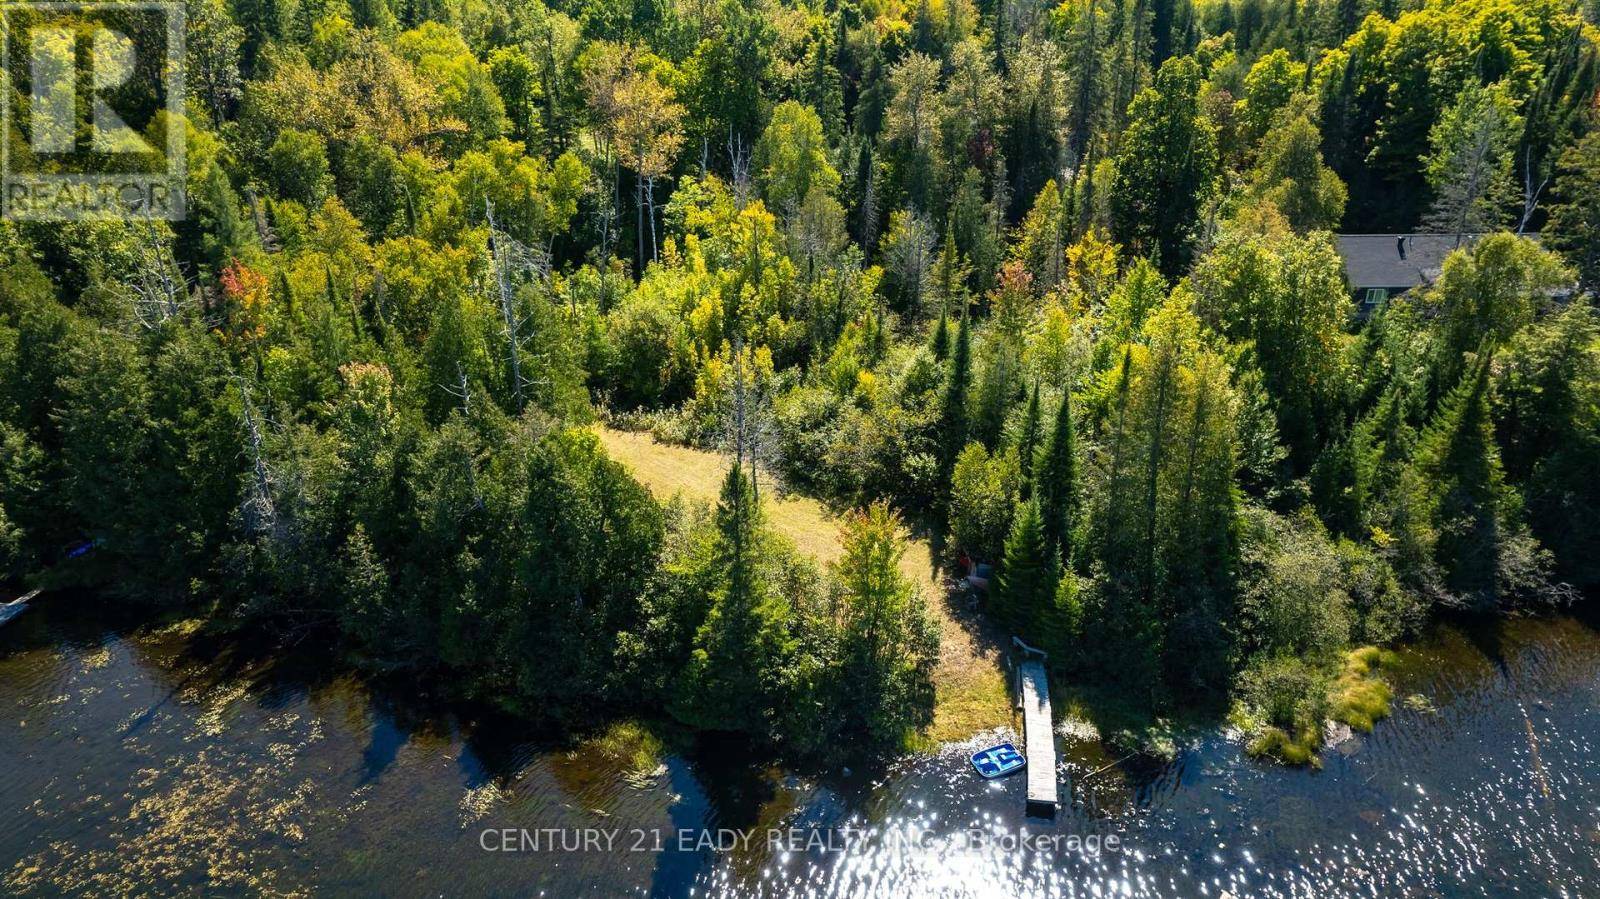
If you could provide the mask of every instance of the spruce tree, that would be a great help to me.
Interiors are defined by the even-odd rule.
[[[1363,534],[1379,512],[1390,504],[1392,491],[1405,461],[1411,455],[1416,430],[1406,421],[1405,387],[1397,383],[1384,393],[1377,406],[1354,424],[1349,441],[1351,480],[1347,493],[1354,512],[1354,534]]]
[[[286,273],[280,270],[277,275],[277,300],[290,324],[297,327],[300,323],[300,313],[293,288],[289,281]]]
[[[1039,504],[1035,499],[1021,506],[1005,545],[1004,557],[996,585],[995,602],[997,616],[1006,627],[1032,642],[1038,642],[1050,619],[1059,582],[1060,567],[1056,555],[1047,545]]]
[[[761,734],[765,728],[763,714],[773,694],[772,679],[781,670],[787,650],[787,626],[790,612],[786,599],[769,578],[765,556],[763,518],[750,481],[738,463],[733,464],[725,481],[714,520],[718,534],[714,551],[714,583],[709,611],[695,636],[685,676],[685,687],[674,713],[688,724],[705,729]]]
[[[1039,464],[1036,493],[1039,501],[1044,531],[1048,547],[1067,562],[1072,558],[1071,538],[1078,512],[1079,494],[1076,436],[1071,415],[1070,392],[1064,390],[1049,441]]]
[[[1027,499],[1032,493],[1032,482],[1035,459],[1038,453],[1041,421],[1039,386],[1036,380],[1029,395],[1018,443],[1018,453],[1022,498]]]
[[[947,226],[945,238],[934,271],[934,282],[939,292],[942,313],[953,308],[964,315],[967,307],[966,285],[969,275],[967,267],[963,265],[957,242],[952,218]]]
[[[1595,131],[1562,154],[1553,190],[1555,201],[1551,206],[1549,220],[1543,236],[1548,245],[1562,252],[1577,271],[1581,286],[1592,293],[1600,293],[1600,131]]]
[[[948,318],[946,313],[941,312],[940,318],[933,334],[931,342],[931,349],[936,360],[943,361],[947,358],[949,351],[949,345]]]
[[[1444,400],[1419,439],[1415,459],[1403,479],[1401,490],[1402,557],[1406,574],[1444,601],[1480,608],[1492,607],[1500,597],[1499,562],[1502,547],[1520,528],[1509,516],[1511,491],[1504,478],[1489,409],[1489,359],[1485,356]]]
[[[1079,653],[1077,643],[1082,634],[1084,626],[1084,614],[1083,601],[1080,595],[1077,576],[1070,566],[1061,566],[1060,576],[1055,590],[1053,606],[1046,620],[1041,626],[1040,640],[1058,668],[1069,666],[1078,661]]]

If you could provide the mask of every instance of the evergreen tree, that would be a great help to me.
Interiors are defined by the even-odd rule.
[[[1080,0],[1064,8],[1071,16],[1063,41],[1065,54],[1070,61],[1071,93],[1067,146],[1075,158],[1082,160],[1086,155],[1090,143],[1102,121],[1105,100],[1109,91],[1106,43],[1113,26],[1100,0]]]
[[[1406,387],[1397,383],[1384,394],[1377,406],[1356,422],[1347,441],[1350,458],[1349,480],[1342,492],[1348,503],[1348,517],[1344,521],[1346,533],[1359,537],[1367,534],[1375,523],[1388,521],[1384,516],[1389,509],[1394,490],[1404,465],[1410,458],[1416,438],[1415,430],[1407,420]]]
[[[772,580],[764,550],[767,543],[763,516],[748,478],[736,462],[725,479],[716,513],[715,582],[706,621],[698,628],[684,678],[684,689],[674,711],[682,720],[701,728],[762,735],[767,732],[766,712],[777,692],[774,680],[780,672],[789,649],[788,625],[790,608]]]
[[[949,353],[950,343],[948,328],[948,314],[942,311],[940,317],[931,338],[930,349],[936,361],[944,361]]]
[[[905,550],[898,517],[882,502],[849,517],[843,529],[843,554],[835,571],[843,584],[845,605],[842,645],[845,662],[842,674],[846,720],[840,728],[845,734],[862,733],[874,746],[899,746],[910,731],[931,722],[933,701],[932,671],[938,656],[938,632],[916,587],[901,572],[899,564]]]
[[[61,400],[54,413],[59,430],[64,479],[61,485],[83,530],[102,541],[101,558],[136,560],[145,541],[156,538],[150,523],[141,512],[149,501],[161,499],[143,493],[149,457],[149,381],[135,343],[114,333],[101,333],[76,341],[71,347],[70,366],[60,380]]]
[[[1047,543],[1038,501],[1032,500],[1021,505],[1005,543],[1003,559],[995,587],[994,604],[998,618],[1007,628],[1033,643],[1043,642],[1040,637],[1051,629],[1055,606],[1055,599],[1060,582],[1060,560]]]
[[[1028,399],[1017,443],[1021,482],[1022,498],[1027,499],[1031,494],[1033,487],[1033,475],[1036,458],[1039,452],[1039,445],[1041,425],[1041,414],[1038,382],[1035,381]]]
[[[1023,262],[1032,278],[1036,289],[1041,293],[1056,289],[1066,275],[1065,221],[1060,192],[1052,179],[1045,183],[1023,223],[1014,253],[1015,257]]]
[[[1049,441],[1039,462],[1036,490],[1047,548],[1065,562],[1070,562],[1073,557],[1072,537],[1078,513],[1080,491],[1075,428],[1072,422],[1070,392],[1064,391],[1056,414]]]
[[[805,62],[806,75],[801,82],[802,95],[806,102],[819,116],[825,133],[830,141],[837,143],[843,136],[845,125],[844,95],[842,79],[834,60],[835,52],[832,39],[835,24],[830,21],[814,29]]]
[[[1009,334],[1003,327],[1002,316],[997,316],[991,327],[987,329],[983,349],[984,364],[975,394],[968,437],[992,448],[997,447],[1003,434],[1006,419],[1020,392],[1019,375],[1021,369],[1020,352],[1020,335]]]
[[[963,174],[950,203],[949,227],[961,260],[966,264],[967,289],[971,293],[981,294],[991,289],[1005,249],[1003,212],[998,201],[985,198],[984,178],[977,168],[969,166]]]
[[[1489,360],[1487,356],[1466,373],[1458,386],[1443,400],[1418,441],[1415,457],[1401,482],[1400,512],[1402,573],[1441,603],[1479,609],[1492,608],[1519,590],[1530,588],[1537,572],[1538,559],[1508,560],[1504,555],[1527,549],[1516,545],[1520,528],[1513,511],[1518,503],[1511,488],[1506,484],[1493,429],[1489,403]],[[1507,561],[1524,562],[1508,570]]]
[[[1040,629],[1040,640],[1057,667],[1070,668],[1081,663],[1083,653],[1079,642],[1085,630],[1085,608],[1080,593],[1078,577],[1070,565],[1062,565],[1050,616]]]
[[[1592,306],[1576,303],[1519,334],[1505,355],[1495,389],[1496,428],[1509,476],[1523,486],[1531,531],[1554,552],[1559,574],[1579,589],[1591,589],[1600,582],[1600,323]]]
[[[251,242],[254,236],[240,210],[240,201],[221,165],[213,165],[205,177],[199,199],[201,207],[201,220],[205,228],[204,244],[207,260],[215,272],[219,272]]]
[[[1600,130],[1596,130],[1560,157],[1558,174],[1553,190],[1555,197],[1543,238],[1550,246],[1560,251],[1577,270],[1582,288],[1593,294],[1600,294]]]
[[[954,221],[952,217],[933,272],[932,281],[937,291],[941,306],[941,318],[950,310],[955,310],[960,314],[965,314],[968,305],[967,290],[968,269],[962,263],[955,236]]]
[[[287,24],[287,12],[283,3],[278,0],[233,0],[233,18],[243,31],[244,39],[241,47],[245,72],[251,72],[255,69],[258,56],[267,44],[282,37]]]
[[[960,318],[954,347],[949,364],[941,405],[940,426],[940,484],[947,484],[957,456],[966,445],[969,427],[969,396],[972,378],[971,363],[971,338],[968,317]]]

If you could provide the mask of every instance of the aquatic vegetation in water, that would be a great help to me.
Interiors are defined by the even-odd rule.
[[[1378,673],[1381,668],[1392,665],[1395,659],[1394,653],[1371,646],[1354,649],[1346,655],[1343,668],[1330,693],[1331,717],[1363,732],[1371,732],[1375,722],[1390,715],[1393,691]]]
[[[602,735],[585,746],[586,751],[598,754],[620,764],[625,776],[632,778],[652,776],[660,770],[663,747],[662,740],[638,722],[624,721],[612,724]]]
[[[1092,720],[1072,713],[1063,717],[1057,725],[1056,730],[1058,734],[1071,740],[1085,742],[1098,741],[1101,737],[1100,732]]]
[[[85,653],[81,661],[82,668],[86,672],[99,670],[108,666],[112,660],[112,655],[108,648],[103,646],[99,648]]]
[[[1413,711],[1426,714],[1437,714],[1438,709],[1429,698],[1419,693],[1411,693],[1403,701],[1404,706]]]
[[[106,842],[98,844],[88,832],[48,844],[0,874],[0,893],[60,892],[105,895],[134,895],[154,884],[208,883],[212,892],[288,896],[309,895],[309,891],[279,881],[279,873],[260,859],[270,846],[300,845],[306,838],[304,826],[309,810],[323,804],[311,775],[296,772],[297,753],[269,753],[270,762],[234,747],[204,746],[140,769],[131,784],[134,801],[122,816],[109,816],[115,797],[89,796],[84,808],[106,823]],[[65,816],[69,809],[45,811],[47,816]]]
[[[1273,758],[1290,765],[1310,765],[1316,768],[1321,768],[1321,761],[1318,755],[1322,739],[1321,727],[1306,725],[1296,729],[1293,735],[1278,727],[1268,726],[1247,744],[1247,750],[1251,755]]]
[[[194,697],[205,704],[205,710],[197,719],[199,731],[207,737],[214,737],[222,733],[225,728],[229,712],[249,694],[249,684],[244,682],[233,682],[205,692],[202,696]]]
[[[604,785],[619,780],[637,789],[650,789],[667,770],[663,761],[666,751],[662,739],[645,725],[633,720],[613,722],[601,733],[579,743],[553,760],[552,770],[573,796],[598,796],[605,794]]]
[[[478,786],[467,790],[462,796],[459,803],[460,817],[460,826],[465,829],[472,824],[485,818],[497,807],[506,801],[507,795],[498,783],[492,780]]]

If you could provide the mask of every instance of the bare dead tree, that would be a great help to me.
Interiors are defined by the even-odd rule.
[[[169,320],[182,314],[193,305],[189,293],[189,284],[166,242],[158,233],[153,223],[139,230],[134,249],[135,256],[130,276],[120,281],[121,290],[129,301],[136,321],[146,330],[154,330]]]
[[[652,254],[652,261],[656,261],[659,257],[659,249],[656,225],[656,213],[654,203],[654,185],[656,176],[652,174],[646,177],[645,181],[646,189],[646,203]]]
[[[254,538],[277,535],[278,517],[274,501],[274,476],[266,457],[261,417],[252,400],[248,381],[241,376],[235,376],[242,398],[242,417],[246,435],[246,451],[250,458],[252,476],[241,505],[241,518],[246,534]]]
[[[900,227],[893,227],[885,247],[886,262],[909,292],[912,309],[919,313],[929,287],[937,248],[937,235],[929,219],[912,206],[903,213],[896,212],[891,218],[893,223],[898,223]]]
[[[246,185],[245,191],[253,222],[259,241],[266,252],[271,253],[277,253],[280,249],[280,244],[263,211],[253,186]]]
[[[1546,170],[1536,186],[1534,182],[1534,174],[1532,162],[1532,146],[1525,149],[1523,184],[1523,209],[1516,232],[1519,236],[1523,235],[1536,210],[1543,191],[1550,181],[1550,174]]]
[[[759,473],[765,470],[770,478],[775,479],[774,469],[779,455],[778,435],[771,415],[771,397],[766,388],[746,371],[743,339],[736,337],[733,345],[731,403],[724,427],[723,450],[734,454],[735,460],[749,475],[753,493],[759,501]]]
[[[438,384],[439,388],[448,394],[460,400],[463,414],[470,412],[471,395],[470,384],[463,367],[458,360],[457,364],[458,378],[456,384]]]
[[[444,392],[459,399],[463,416],[469,414],[472,394],[469,380],[464,369],[458,361],[457,366],[458,376],[456,384],[442,384],[438,385]],[[466,473],[473,499],[473,504],[469,509],[461,513],[458,518],[465,517],[466,512],[484,508],[485,502],[477,478],[475,460],[469,457],[465,462]]]
[[[737,208],[743,210],[751,198],[753,191],[750,169],[751,164],[750,149],[744,143],[741,136],[730,131],[728,146],[730,161],[731,183]]]
[[[495,290],[507,345],[508,366],[516,412],[520,414],[525,407],[524,388],[537,385],[537,380],[524,376],[522,369],[522,345],[527,338],[524,333],[532,317],[520,314],[516,307],[514,285],[531,281],[545,283],[549,276],[550,258],[543,248],[535,248],[522,244],[500,229],[495,222],[492,202],[485,198],[486,220],[489,227],[488,247]]]
[[[862,160],[866,166],[860,211],[863,248],[869,256],[875,249],[877,240],[878,204],[876,190],[876,156],[869,149]]]
[[[609,277],[615,232],[613,226],[618,216],[617,206],[618,199],[617,173],[613,167],[609,176],[602,179],[605,183],[605,201],[595,204],[595,222],[599,235],[597,250],[600,265],[601,279],[601,308],[609,308],[610,301],[609,290],[610,281]]]

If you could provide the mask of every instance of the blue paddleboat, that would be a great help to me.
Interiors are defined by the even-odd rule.
[[[1026,764],[1025,757],[1009,742],[984,749],[972,755],[971,762],[976,771],[986,779],[993,779],[1007,775],[1023,768]]]

